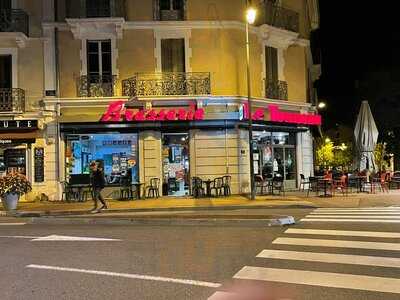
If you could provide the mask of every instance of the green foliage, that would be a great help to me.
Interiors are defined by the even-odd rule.
[[[30,183],[25,176],[21,174],[16,173],[14,174],[8,174],[0,179],[0,196],[2,196],[7,193],[12,193],[22,195],[32,190],[31,184]]]
[[[317,165],[326,169],[332,167],[350,168],[352,163],[353,155],[353,149],[350,142],[346,144],[343,144],[339,146],[334,146],[333,142],[325,142],[322,140],[318,140],[317,143],[316,157],[316,161]]]
[[[388,169],[389,166],[387,161],[385,160],[386,154],[386,144],[384,143],[378,143],[376,146],[374,153],[375,162],[378,169],[379,170],[384,170]]]

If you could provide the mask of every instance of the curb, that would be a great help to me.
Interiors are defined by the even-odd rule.
[[[178,212],[185,211],[221,211],[230,210],[253,209],[311,209],[318,208],[318,206],[308,205],[301,205],[297,204],[291,205],[284,204],[286,205],[253,205],[251,206],[239,205],[199,207],[178,207],[156,208],[143,208],[121,209],[110,209],[102,212],[106,214],[109,213],[114,213],[157,212],[170,212],[174,211]],[[31,217],[68,216],[87,215],[89,210],[77,210],[75,211],[19,211],[14,214],[14,216],[19,217]],[[0,212],[0,216],[3,215],[1,211]]]
[[[129,225],[146,226],[150,225],[155,226],[238,226],[261,227],[266,227],[290,225],[295,224],[295,219],[291,216],[280,216],[279,218],[263,219],[223,218],[182,218],[141,218],[133,217],[121,218],[89,217],[76,218],[54,217],[31,217],[28,223],[33,224],[62,225]]]

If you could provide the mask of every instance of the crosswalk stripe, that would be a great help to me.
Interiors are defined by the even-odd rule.
[[[399,209],[391,208],[325,208],[323,209],[316,209],[312,211],[317,212],[322,212],[337,211],[341,211],[345,212],[347,211],[351,212],[352,211],[363,211],[370,212],[375,211],[386,212],[390,212],[390,211],[394,212],[398,212],[400,211],[400,207]]]
[[[232,299],[232,297],[236,297],[237,295],[233,293],[225,292],[221,291],[217,291],[219,292],[216,292],[212,295],[206,300],[217,300]]]
[[[358,222],[377,223],[400,223],[400,220],[384,220],[366,219],[302,219],[299,221],[304,222]]]
[[[342,215],[309,215],[305,217],[308,218],[345,218],[350,219],[348,218],[353,218],[358,219],[356,218],[364,219],[362,218],[380,219],[400,219],[400,216],[375,216],[371,215],[367,216],[349,215],[344,216]]]
[[[334,247],[339,248],[349,248],[366,249],[381,250],[396,251],[400,251],[400,243],[371,242],[360,241],[342,240],[315,239],[299,238],[289,238],[281,237],[276,239],[271,243],[276,244],[290,245],[307,246]]]
[[[365,237],[388,238],[400,238],[400,233],[394,232],[386,232],[364,231],[354,231],[332,230],[310,229],[303,229],[289,228],[284,233],[290,234],[294,234],[317,235],[323,235],[346,236],[352,236]]]
[[[27,223],[0,223],[0,226],[19,226],[24,225]]]
[[[339,215],[400,215],[400,212],[368,212],[362,211],[364,212],[312,212],[308,215],[334,215],[332,214]]]
[[[373,256],[350,255],[340,254],[325,253],[305,252],[291,251],[277,250],[264,250],[256,257],[262,258],[277,259],[281,259],[302,261],[319,262],[326,263],[349,264],[361,265],[374,266],[385,267],[400,268],[400,258],[383,257]]]
[[[233,277],[237,279],[256,280],[297,284],[338,288],[343,288],[370,291],[392,293],[400,294],[400,279],[370,276],[334,273],[285,269],[266,268],[245,266]]]

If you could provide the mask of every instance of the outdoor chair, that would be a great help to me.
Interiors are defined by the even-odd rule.
[[[213,195],[213,191],[215,191],[215,196],[218,197],[222,195],[223,187],[223,181],[222,177],[219,177],[214,179],[211,185],[211,195]]]
[[[130,184],[129,179],[121,179],[120,184],[120,195],[119,199],[122,200],[129,200],[132,196],[132,189]]]
[[[400,187],[400,171],[395,171],[392,176],[390,182],[390,187],[391,187],[395,186],[398,190]]]
[[[201,197],[205,195],[205,190],[203,186],[203,182],[201,178],[197,177],[193,177],[192,180],[192,196],[196,198]]]
[[[282,177],[274,177],[272,180],[272,193],[274,196],[274,190],[279,192],[279,196],[282,192],[283,196],[285,196],[284,183],[284,178]]]
[[[338,191],[342,192],[343,195],[348,195],[348,182],[347,177],[346,175],[342,175],[339,179],[333,181],[333,191]]]
[[[81,196],[81,199],[79,199],[83,202],[86,202],[90,196],[91,199],[95,198],[93,197],[93,193],[92,188],[93,187],[89,186],[85,188],[83,188]]]
[[[222,186],[224,194],[224,196],[230,196],[231,194],[231,186],[230,188],[231,182],[231,177],[230,175],[226,175],[222,177]]]
[[[306,179],[304,175],[305,174],[300,174],[300,180],[299,189],[303,191],[305,190],[305,186],[308,185],[308,187],[310,186],[310,182],[309,178],[307,181]]]
[[[318,196],[319,189],[318,178],[314,177],[309,177],[309,183],[310,181],[309,187],[307,191],[307,198],[309,195],[310,191],[312,192],[316,192]]]
[[[63,184],[63,190],[61,200],[62,201],[70,202],[71,200],[75,200],[74,201],[78,199],[78,194],[72,187],[68,182],[64,181]]]
[[[261,175],[256,175],[254,178],[255,187],[256,195],[259,190],[259,194],[262,195],[264,194],[264,188],[266,188],[264,179],[263,178]]]
[[[147,190],[147,197],[150,198],[158,198],[159,196],[159,185],[160,181],[159,178],[151,178],[150,180],[150,184],[147,186],[145,190]]]

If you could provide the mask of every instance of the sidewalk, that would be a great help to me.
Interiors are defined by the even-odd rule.
[[[147,212],[195,211],[204,210],[223,210],[269,208],[294,208],[341,207],[400,206],[400,191],[396,190],[392,190],[389,194],[351,194],[347,196],[340,195],[330,198],[312,197],[314,196],[307,197],[306,193],[296,192],[286,193],[286,196],[259,196],[254,200],[250,200],[246,197],[237,195],[228,197],[214,198],[203,198],[197,199],[190,197],[174,198],[168,197],[164,197],[156,199],[151,199],[128,201],[121,201],[113,200],[108,202],[109,209],[103,213]],[[52,202],[26,203],[20,203],[18,209],[18,213],[29,213],[33,215],[39,216],[51,215],[55,216],[88,214],[88,212],[93,206],[92,200],[80,203]],[[5,214],[0,203],[0,216]]]

